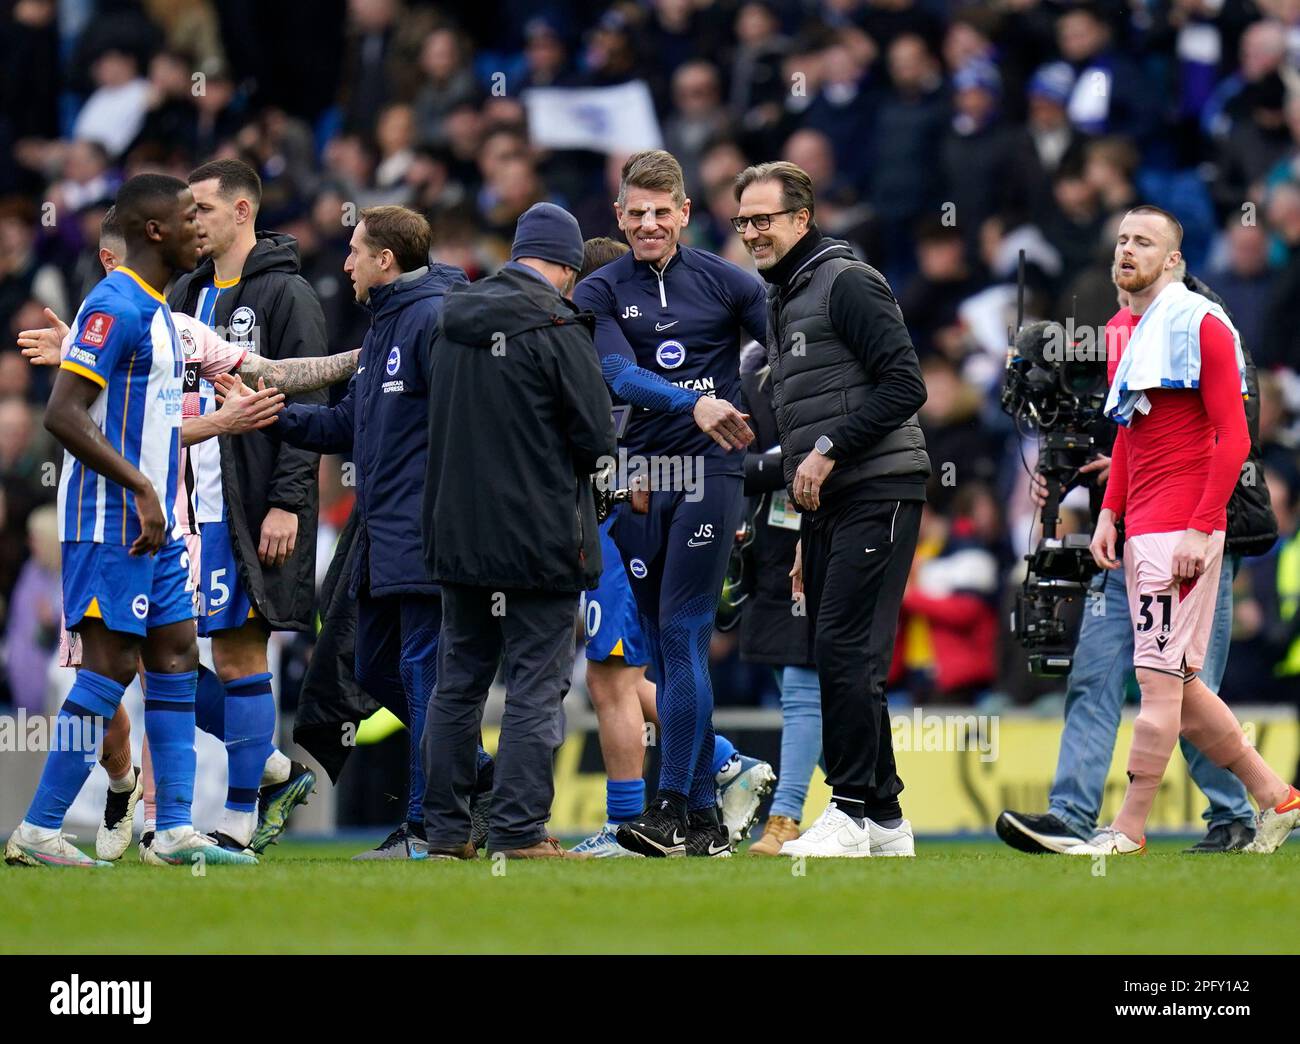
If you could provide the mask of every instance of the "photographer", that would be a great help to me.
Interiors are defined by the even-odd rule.
[[[1133,660],[1134,641],[1123,567],[1094,576],[1077,643],[1079,651],[1068,679],[1065,718],[1057,769],[1046,815],[1004,811],[997,820],[997,833],[1008,845],[1021,851],[1063,853],[1089,840],[1095,832]],[[1250,456],[1228,506],[1227,548],[1230,567],[1221,571],[1212,632],[1201,676],[1217,692],[1227,661],[1232,625],[1232,583],[1242,556],[1265,553],[1276,539],[1277,527],[1269,504],[1257,442],[1259,412],[1256,371],[1244,343],[1249,395],[1245,406],[1252,442]],[[1254,838],[1254,814],[1244,786],[1231,772],[1214,764],[1184,737],[1179,742],[1191,777],[1210,802],[1204,814],[1209,824],[1207,836],[1187,851],[1199,853],[1235,851],[1245,847]],[[1115,426],[1101,418],[1092,428],[1098,445],[1105,448],[1079,470],[1078,484],[1088,483],[1093,517],[1098,515],[1110,468],[1109,452],[1115,436]],[[1204,283],[1184,271],[1177,273],[1190,289],[1221,305],[1221,300]],[[1046,487],[1035,474],[1034,498],[1040,507],[1045,503]],[[1127,308],[1126,294],[1120,294],[1120,308]]]

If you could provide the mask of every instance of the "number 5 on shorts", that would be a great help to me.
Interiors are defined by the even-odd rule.
[[[228,586],[221,582],[221,578],[226,574],[227,570],[225,567],[211,571],[207,589],[214,595],[208,601],[209,612],[221,608],[228,600],[230,596],[230,590]]]

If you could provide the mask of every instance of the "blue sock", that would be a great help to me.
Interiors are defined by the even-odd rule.
[[[57,715],[54,731],[40,781],[24,821],[49,830],[60,828],[68,809],[89,776],[97,757],[94,740],[102,734],[121,700],[126,686],[85,669],[79,669],[71,691]]]
[[[270,673],[259,673],[230,681],[225,687],[225,739],[228,761],[228,793],[225,807],[233,811],[250,812],[255,810],[264,767],[273,747],[276,713]]]
[[[195,705],[196,727],[204,732],[221,740],[225,740],[225,706],[226,690],[216,673],[201,665],[198,669],[198,680]]]
[[[737,752],[733,744],[724,736],[720,734],[715,734],[711,772],[716,775],[722,768]]]
[[[607,798],[607,821],[616,824],[627,822],[641,815],[645,808],[645,782],[641,777],[631,780],[618,780],[608,779],[606,784]]]
[[[195,699],[197,683],[197,670],[178,674],[145,673],[145,719],[156,781],[157,831],[190,825],[196,763],[195,744]]]

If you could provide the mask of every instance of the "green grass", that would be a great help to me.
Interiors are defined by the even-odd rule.
[[[1021,856],[993,842],[920,843],[918,859],[806,861],[802,877],[790,861],[761,859],[504,863],[479,862],[351,863],[357,844],[282,844],[256,868],[210,867],[206,876],[138,865],[134,849],[113,869],[91,872],[0,868],[0,953],[106,953],[139,952],[396,953],[786,952],[801,953],[1144,953],[1295,952],[1300,842],[1270,857],[1180,855],[1178,842],[1157,843],[1146,857],[1111,858],[1099,877],[1090,859]]]

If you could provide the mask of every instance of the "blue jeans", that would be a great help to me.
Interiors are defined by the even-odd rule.
[[[1050,796],[1049,811],[1084,839],[1094,834],[1119,725],[1127,680],[1133,670],[1134,643],[1123,568],[1095,577],[1085,608],[1073,667],[1068,680],[1064,727],[1056,773]],[[1185,739],[1179,738],[1190,776],[1210,802],[1203,816],[1211,825],[1239,821],[1253,824],[1254,817],[1245,786],[1228,770],[1215,765]],[[1219,691],[1228,656],[1232,618],[1232,583],[1240,558],[1225,555],[1211,636],[1200,677],[1212,691]],[[1097,590],[1104,592],[1104,614],[1093,614]]]
[[[797,823],[803,819],[803,809],[812,774],[821,756],[822,727],[820,692],[817,672],[812,668],[785,666],[778,679],[783,719],[779,779],[769,814],[789,817]]]

